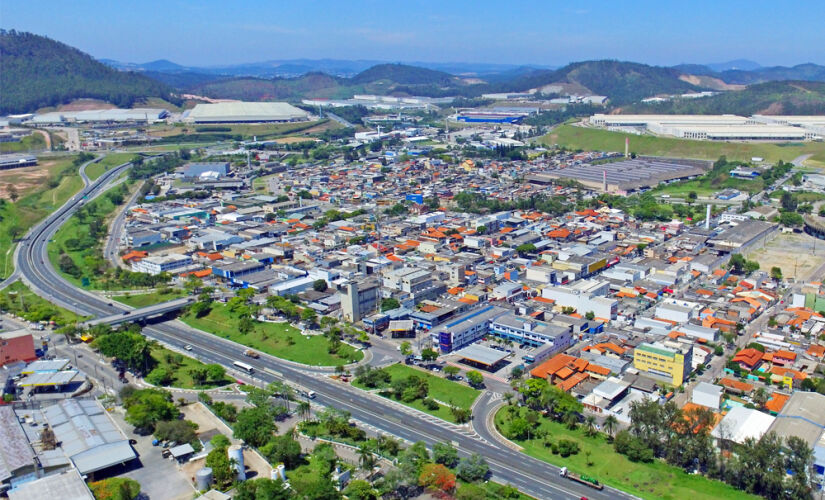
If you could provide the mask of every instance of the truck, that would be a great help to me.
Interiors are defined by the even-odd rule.
[[[260,357],[260,355],[256,352],[250,349],[247,349],[244,353],[245,356],[250,357],[256,359]]]
[[[559,475],[567,478],[571,480],[595,489],[600,490],[604,490],[604,485],[600,483],[597,479],[592,477],[585,474],[580,475],[570,472],[567,467],[562,467],[560,470]]]

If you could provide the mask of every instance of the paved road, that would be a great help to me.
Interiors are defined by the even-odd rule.
[[[351,128],[355,128],[355,125],[340,117],[328,111],[326,111],[326,116],[341,124],[346,127]]]
[[[104,256],[114,268],[120,267],[125,269],[125,265],[118,255],[118,247],[122,237],[125,224],[126,217],[128,213],[128,209],[140,195],[143,182],[141,184],[123,206],[110,226],[106,242],[104,248]]]
[[[324,375],[270,356],[262,355],[260,359],[252,360],[243,357],[244,346],[188,327],[177,320],[144,328],[144,335],[180,349],[187,344],[192,346],[191,353],[204,361],[218,363],[232,370],[234,361],[242,359],[255,368],[255,377],[262,383],[283,380],[317,393],[316,402],[350,412],[354,418],[384,432],[411,441],[423,440],[431,445],[437,442],[455,442],[462,455],[479,453],[486,457],[495,479],[515,486],[524,492],[539,498],[575,499],[583,496],[598,499],[633,498],[627,494],[611,489],[597,491],[559,477],[557,468],[477,435],[470,427],[453,425],[428,416],[382,398],[333,381]],[[20,244],[16,265],[24,279],[34,291],[51,302],[86,315],[101,316],[126,311],[126,307],[116,303],[109,303],[94,294],[74,287],[52,268],[47,255],[47,242],[82,202],[84,197],[92,198],[105,190],[107,184],[129,166],[121,165],[110,170],[31,231],[31,237]]]

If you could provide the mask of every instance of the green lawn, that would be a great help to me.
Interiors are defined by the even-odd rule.
[[[173,381],[167,386],[186,389],[209,389],[230,384],[234,382],[231,378],[225,377],[222,383],[210,383],[203,385],[197,385],[190,374],[190,370],[197,368],[202,368],[206,365],[198,360],[169,350],[162,346],[156,345],[151,348],[151,356],[155,363],[155,368],[165,368],[169,370],[173,373]]]
[[[45,159],[40,157],[41,168],[46,169],[48,173],[46,180],[37,186],[20,193],[20,197],[14,204],[7,200],[0,205],[0,272],[0,278],[4,278],[10,275],[14,269],[13,264],[14,238],[21,236],[29,229],[65,202],[82,188],[82,181],[77,173],[77,168],[71,162],[77,157],[73,155]]]
[[[573,472],[587,474],[605,484],[646,499],[661,499],[674,500],[688,498],[692,500],[740,499],[752,499],[759,498],[740,491],[722,482],[709,479],[702,476],[686,474],[682,469],[671,466],[661,461],[650,463],[635,463],[615,452],[604,433],[592,437],[586,436],[582,427],[572,431],[564,425],[542,417],[537,427],[547,429],[551,440],[555,442],[562,438],[578,442],[580,449],[579,453],[565,458],[555,454],[539,440],[514,441],[524,448],[526,454],[560,467],[566,466]],[[500,430],[506,429],[510,419],[507,407],[503,407],[495,416],[496,427]],[[589,451],[592,465],[588,465],[587,451]]]
[[[469,410],[480,393],[480,391],[464,385],[403,364],[395,364],[384,369],[390,373],[393,380],[408,378],[412,374],[428,380],[428,397]],[[425,407],[420,399],[409,402],[399,401],[387,393],[379,393],[383,396],[442,419],[452,422],[457,422],[449,407],[442,405],[436,410],[431,410]],[[353,386],[368,390],[364,386],[353,382]]]
[[[34,322],[45,321],[53,321],[59,326],[71,324],[86,319],[71,311],[64,309],[53,304],[40,297],[33,292],[21,281],[16,281],[0,292],[0,309]]]
[[[98,178],[105,172],[114,167],[130,161],[136,154],[131,153],[110,153],[101,160],[86,167],[86,173],[90,180],[94,181]]]
[[[148,293],[139,293],[124,295],[112,296],[111,298],[116,301],[136,308],[144,307],[179,298],[187,295],[186,291],[180,289],[166,288],[159,291],[155,291]]]
[[[760,178],[753,180],[747,180],[732,178],[729,177],[713,186],[710,179],[698,179],[661,185],[655,188],[651,192],[655,195],[664,194],[668,194],[675,197],[686,197],[691,191],[696,193],[699,197],[708,197],[719,191],[726,189],[734,189],[751,193],[755,193],[761,191],[764,187],[764,181]]]
[[[557,144],[572,149],[624,152],[625,138],[629,138],[631,152],[647,155],[693,158],[714,160],[723,155],[729,160],[750,161],[752,157],[763,157],[766,161],[775,162],[779,160],[790,161],[800,155],[811,153],[815,154],[814,160],[825,158],[825,143],[816,142],[796,143],[786,145],[774,144],[714,142],[629,134],[567,125],[561,125],[540,139],[544,144],[551,145]]]
[[[42,151],[46,149],[46,141],[42,134],[38,132],[33,132],[33,133],[22,138],[17,142],[4,142],[0,143],[0,153],[23,153],[33,151]]]
[[[190,314],[185,314],[180,319],[190,326],[206,331],[265,353],[294,362],[310,365],[333,366],[357,362],[363,358],[363,352],[343,343],[336,354],[328,353],[328,340],[319,334],[308,338],[302,335],[298,329],[286,323],[255,323],[254,330],[246,334],[240,333],[238,327],[239,319],[231,314],[225,305],[215,303],[207,316],[197,318]]]

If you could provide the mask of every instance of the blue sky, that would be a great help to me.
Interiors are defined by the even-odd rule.
[[[825,64],[825,1],[813,0],[786,2],[754,0],[628,1],[519,1],[515,0],[365,1],[352,0],[232,1],[203,0],[187,2],[171,0],[101,1],[0,0],[0,27],[38,33],[68,43],[99,58],[109,58],[127,62],[145,62],[162,58],[186,65],[215,65],[297,58],[375,59],[391,61],[476,62],[560,65],[573,61],[603,58],[637,61],[650,64],[709,63],[745,58],[767,65],[791,65],[806,62]]]

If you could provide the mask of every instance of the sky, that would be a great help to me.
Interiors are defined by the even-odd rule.
[[[320,0],[264,1],[169,0],[91,1],[0,0],[0,27],[41,34],[79,48],[97,58],[140,63],[164,58],[188,66],[209,66],[301,58],[363,59],[396,62],[458,62],[528,64],[559,66],[569,62],[593,59],[618,59],[657,65],[722,62],[734,59],[749,59],[764,65],[792,65],[807,62],[825,64],[824,1],[816,0],[785,2],[756,0],[626,1],[411,0],[399,1]]]

